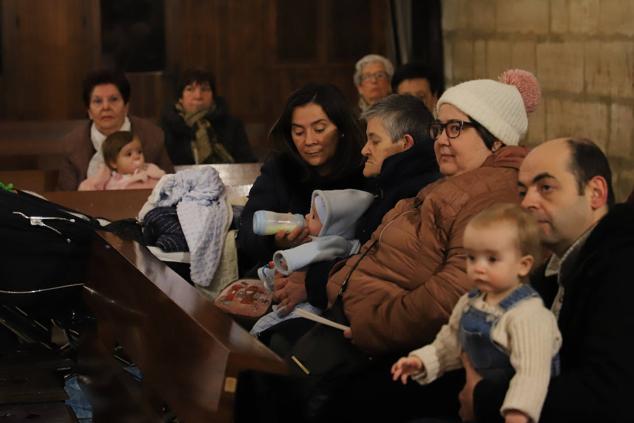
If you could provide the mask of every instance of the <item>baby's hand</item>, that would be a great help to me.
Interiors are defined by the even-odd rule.
[[[280,268],[285,271],[289,270],[288,269],[288,267],[287,263],[284,258],[281,258],[279,261]]]
[[[302,243],[310,241],[308,229],[304,227],[299,227],[294,229],[290,232],[280,231],[275,234],[275,245],[280,249],[287,249],[295,247],[302,244]]]
[[[504,413],[505,420],[505,423],[529,423],[531,420],[527,415],[520,411],[516,410],[510,410]]]
[[[402,357],[392,366],[391,371],[394,382],[400,378],[401,382],[406,385],[408,377],[414,374],[421,372],[424,368],[422,361],[418,358],[414,356],[410,356],[406,357]]]

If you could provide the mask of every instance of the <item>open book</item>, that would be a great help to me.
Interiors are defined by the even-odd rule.
[[[296,314],[307,319],[338,329],[343,330],[349,329],[349,326],[344,325],[325,318],[309,311],[305,310],[301,308],[296,308],[295,311]]]

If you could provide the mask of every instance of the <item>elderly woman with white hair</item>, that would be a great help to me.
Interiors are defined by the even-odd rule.
[[[359,94],[359,101],[358,105],[361,112],[365,112],[369,107],[377,102],[391,93],[391,87],[390,82],[394,72],[394,66],[388,59],[383,56],[376,54],[369,54],[360,59],[356,64],[353,79]]]

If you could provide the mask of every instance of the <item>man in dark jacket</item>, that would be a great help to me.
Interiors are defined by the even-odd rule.
[[[559,139],[547,142],[534,149],[524,160],[519,173],[519,183],[523,206],[537,218],[541,228],[543,243],[555,253],[537,276],[532,278],[533,284],[556,315],[563,339],[560,375],[551,380],[540,422],[622,422],[631,420],[630,404],[634,375],[634,362],[631,358],[630,338],[634,332],[634,312],[630,302],[634,295],[631,261],[634,256],[634,214],[628,205],[615,205],[608,160],[593,142],[581,139]],[[491,422],[502,420],[499,412],[507,387],[482,378],[467,364],[467,382],[461,394],[461,416],[468,421]]]

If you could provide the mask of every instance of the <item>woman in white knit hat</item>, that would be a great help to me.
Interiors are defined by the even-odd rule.
[[[351,327],[345,334],[354,345],[380,359],[372,361],[379,367],[376,380],[369,384],[367,374],[342,396],[347,406],[337,405],[337,409],[352,409],[354,420],[375,419],[384,410],[390,409],[385,421],[395,421],[412,411],[411,404],[420,404],[424,397],[415,396],[413,402],[402,403],[403,391],[413,390],[410,384],[404,387],[376,385],[381,382],[388,384],[389,357],[411,351],[418,344],[430,343],[460,297],[473,287],[466,273],[466,257],[462,242],[464,229],[473,216],[491,205],[501,202],[518,202],[517,172],[527,149],[517,146],[528,130],[527,113],[535,109],[540,97],[539,86],[533,75],[525,71],[506,71],[499,80],[477,80],[465,82],[448,89],[437,102],[437,120],[429,126],[440,171],[446,177],[425,187],[414,198],[400,201],[385,217],[370,239],[361,249],[360,254],[371,248],[370,254],[353,256],[337,271],[331,274],[328,283],[329,302],[333,302],[347,277],[348,282],[343,297],[344,310]],[[449,401],[448,410],[455,402],[457,390],[452,396],[432,399],[435,410]],[[364,407],[350,407],[353,396],[357,399]],[[369,407],[374,403],[391,407]],[[368,416],[358,415],[367,410]]]
[[[451,88],[444,93],[437,104],[437,114],[438,120],[431,125],[430,134],[435,141],[435,148],[438,162],[442,173],[447,176],[456,175],[479,167],[487,157],[503,146],[516,146],[526,133],[528,124],[527,115],[535,109],[540,97],[539,85],[531,73],[518,70],[512,70],[501,74],[501,82],[490,80],[475,80],[466,82]]]

